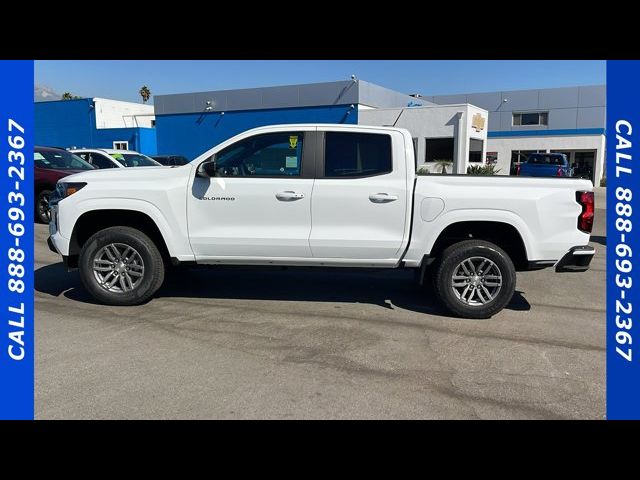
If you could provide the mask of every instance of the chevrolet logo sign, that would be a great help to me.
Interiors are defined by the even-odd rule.
[[[486,119],[479,113],[476,113],[472,118],[472,122],[471,126],[478,132],[482,131],[485,127],[486,123]]]

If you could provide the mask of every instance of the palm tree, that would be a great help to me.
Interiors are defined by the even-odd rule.
[[[440,173],[442,174],[446,174],[447,172],[446,168],[450,166],[454,163],[453,162],[446,160],[436,160],[436,167],[440,167],[441,169]]]
[[[70,100],[78,98],[70,93],[71,92],[64,92],[61,97],[62,100]]]
[[[143,103],[146,103],[149,99],[151,95],[151,92],[149,88],[146,85],[142,86],[138,93],[140,94],[143,100]]]

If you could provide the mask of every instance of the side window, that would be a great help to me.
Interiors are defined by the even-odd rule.
[[[304,132],[282,132],[252,136],[233,144],[216,154],[216,163],[217,175],[225,177],[289,176],[300,176],[301,168]]]
[[[111,161],[102,155],[95,153],[91,153],[91,162],[96,168],[103,169],[109,168],[113,168],[116,166]]]
[[[75,155],[78,156],[88,163],[93,164],[90,153],[84,152],[76,152]]]
[[[325,132],[325,153],[324,176],[330,178],[369,176],[379,175],[392,172],[391,136],[385,134],[353,133],[337,132]]]

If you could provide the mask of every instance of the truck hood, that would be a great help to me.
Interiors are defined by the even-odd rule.
[[[132,182],[141,182],[157,180],[159,181],[177,175],[188,173],[191,169],[191,165],[186,165],[179,167],[162,166],[144,167],[137,167],[104,169],[88,170],[68,176],[63,180],[67,182],[105,183]]]

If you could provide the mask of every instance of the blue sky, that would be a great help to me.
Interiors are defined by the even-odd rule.
[[[291,60],[277,61],[78,61],[35,61],[35,84],[50,87],[59,94],[68,91],[76,95],[90,97],[94,96],[139,102],[138,90],[144,84],[148,85],[153,94],[162,94],[331,81],[348,79],[353,73],[359,78],[407,93],[420,93],[427,95],[479,92],[500,90],[604,84],[606,80],[605,61],[494,61],[472,60],[468,61],[384,60],[295,61]]]

